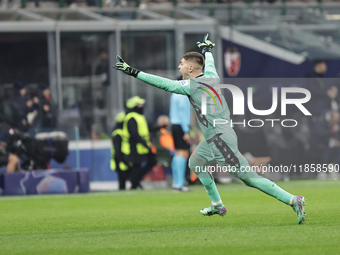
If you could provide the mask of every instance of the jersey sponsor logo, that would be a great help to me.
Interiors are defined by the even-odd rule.
[[[238,74],[240,70],[241,64],[241,55],[237,48],[235,47],[229,47],[224,54],[224,62],[225,68],[227,72],[230,77],[236,77]]]
[[[186,86],[190,84],[189,83],[187,80],[181,80],[180,83],[182,86]]]
[[[207,84],[200,82],[198,82],[198,83],[207,87],[216,95],[219,100],[219,101],[222,107],[222,102],[220,97],[215,89],[211,86]],[[214,97],[207,89],[201,88],[200,89],[206,92],[213,100],[215,104],[216,105],[217,105],[216,101]]]

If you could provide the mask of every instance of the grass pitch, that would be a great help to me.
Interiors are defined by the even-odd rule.
[[[122,254],[264,254],[340,254],[340,248],[340,198],[340,181],[316,181],[292,181],[288,183],[278,183],[279,186],[296,195],[303,195],[308,199],[306,209],[307,219],[303,225],[297,225],[297,217],[290,207],[256,190],[240,184],[230,184],[217,186],[229,213],[223,218],[219,216],[205,217],[199,214],[199,210],[210,205],[210,201],[203,186],[195,186],[191,193],[174,193],[170,190],[137,191],[131,192],[112,192],[66,195],[23,196],[19,197],[0,197],[0,254]]]

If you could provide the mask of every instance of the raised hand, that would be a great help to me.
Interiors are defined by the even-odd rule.
[[[137,69],[130,67],[118,54],[116,57],[119,62],[116,63],[113,67],[114,69],[122,71],[126,74],[130,75],[136,78],[138,74],[140,71]]]
[[[210,51],[214,48],[215,44],[208,40],[208,38],[209,34],[206,34],[203,39],[203,42],[197,42],[197,46],[202,50],[202,54],[206,53],[207,52],[212,52]]]

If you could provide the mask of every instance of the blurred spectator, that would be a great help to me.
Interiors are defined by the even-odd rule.
[[[150,135],[146,119],[143,114],[144,110],[144,106],[145,100],[137,96],[135,96],[127,100],[126,106],[127,110],[126,116],[124,120],[123,129],[124,133],[123,137],[128,137],[128,139],[123,139],[122,151],[127,157],[127,161],[133,163],[130,179],[132,185],[131,189],[136,189],[137,187],[141,187],[140,182],[145,174],[153,168],[157,163],[157,161],[154,153],[152,153],[150,139]]]
[[[100,75],[103,77],[101,77],[103,82],[102,84],[107,86],[108,84],[109,86],[109,72],[108,55],[107,51],[103,50],[102,49],[99,53],[97,66],[96,67],[95,73],[96,75]]]
[[[94,121],[95,131],[98,137],[106,139],[107,127],[107,107],[106,103],[107,99],[109,82],[109,69],[108,56],[107,51],[101,50],[96,60],[95,69],[95,73],[96,77],[100,79],[98,85],[99,86],[94,86],[94,94],[95,112]]]
[[[338,110],[338,105],[335,99],[338,95],[338,91],[337,87],[333,86],[329,86],[324,78],[327,71],[327,63],[323,60],[316,60],[314,63],[314,70],[306,75],[307,81],[306,87],[311,93],[312,100],[311,100],[306,104],[307,108],[311,113],[312,115],[309,119],[309,130],[311,135],[309,139],[310,149],[310,158],[313,162],[320,157],[319,150],[319,145],[316,139],[312,134],[315,132],[320,132],[315,129],[320,127],[320,123],[317,123],[321,115],[330,110]]]
[[[41,91],[40,104],[40,120],[41,128],[46,130],[47,129],[54,130],[52,129],[56,128],[57,122],[57,111],[51,99],[51,94],[50,89],[48,84],[44,83],[39,83],[39,87]]]
[[[157,151],[156,154],[157,162],[163,166],[168,167],[169,167],[173,156],[175,152],[175,150],[173,138],[169,130],[170,126],[170,120],[168,116],[164,115],[160,115],[157,119],[157,123],[158,129],[155,135],[152,136],[152,142],[155,147]]]
[[[337,110],[338,106],[334,99],[337,97],[338,91],[337,87],[332,86],[328,86],[325,82],[324,78],[327,71],[327,63],[323,60],[316,60],[314,63],[314,68],[313,72],[305,74],[307,79],[308,77],[306,88],[311,92],[312,98],[309,102],[307,106],[312,115],[313,122],[316,122],[318,118],[325,110],[330,109]]]
[[[119,6],[123,6],[121,7],[127,6],[127,0],[112,0],[113,5],[114,7]],[[110,0],[106,0],[106,5],[109,5],[111,1]],[[166,1],[168,0],[163,0]]]
[[[117,122],[111,136],[112,138],[111,161],[110,166],[111,166],[111,170],[116,171],[117,175],[118,175],[119,185],[119,190],[125,190],[125,185],[128,178],[130,174],[130,166],[121,150],[124,133],[123,128],[123,123],[125,116],[125,112],[119,112],[115,117],[116,122]]]
[[[339,125],[340,119],[340,115],[338,111],[328,111],[323,114],[319,119],[316,125],[315,132],[316,130],[319,146],[322,152],[322,163],[331,163],[335,160],[337,164],[340,163],[340,130]]]
[[[21,131],[27,131],[29,127],[33,124],[38,114],[38,107],[39,101],[36,97],[33,99],[28,95],[27,91],[26,86],[23,82],[19,81],[15,81],[13,82],[15,93],[8,103],[13,107],[13,111],[15,111],[15,115],[17,115],[17,118],[12,117],[10,122],[13,126]]]
[[[12,153],[7,150],[7,146],[10,141],[10,135],[13,134],[14,130],[10,128],[10,126],[6,123],[4,121],[2,116],[0,116],[0,166],[4,166],[5,165],[7,166],[6,171],[9,173],[15,172],[20,170],[19,161],[19,160],[18,156]]]
[[[98,1],[99,0],[86,0],[88,6],[96,6]]]

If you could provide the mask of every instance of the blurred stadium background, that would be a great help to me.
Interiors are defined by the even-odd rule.
[[[276,0],[258,1],[197,1],[170,1],[160,0],[150,1],[100,0],[50,1],[0,0],[0,95],[3,115],[6,103],[14,92],[13,80],[19,80],[26,84],[30,95],[38,93],[40,82],[49,83],[53,102],[58,111],[56,126],[52,129],[66,132],[69,139],[70,154],[63,166],[74,167],[86,167],[90,169],[91,181],[115,181],[117,176],[109,168],[111,142],[110,134],[114,124],[114,116],[123,109],[127,98],[137,95],[146,99],[145,115],[151,125],[155,126],[157,117],[169,113],[170,94],[146,85],[136,79],[121,74],[111,68],[116,62],[115,55],[119,54],[135,68],[175,80],[179,75],[177,67],[183,54],[188,51],[197,51],[196,43],[206,33],[210,33],[210,39],[217,44],[214,54],[218,73],[228,82],[232,78],[254,78],[244,86],[254,86],[254,103],[258,108],[267,109],[271,102],[270,88],[274,86],[305,86],[306,73],[313,71],[314,60],[325,59],[328,68],[325,76],[333,86],[340,86],[337,78],[340,72],[340,0],[296,1]],[[297,129],[284,129],[279,126],[271,129],[236,128],[241,152],[256,157],[270,157],[273,165],[320,163],[321,159],[310,156],[311,145],[309,139],[308,120],[293,110],[289,114],[300,121]],[[228,68],[226,60],[227,54],[235,46],[240,55],[240,68],[233,73]],[[316,173],[298,173],[291,176],[271,175],[271,179],[290,178],[317,178]],[[38,124],[26,130],[32,135],[47,131]],[[51,162],[51,168],[63,167],[55,162]],[[76,149],[81,149],[78,163]],[[290,82],[281,78],[291,78]],[[79,142],[77,131],[79,127]]]

